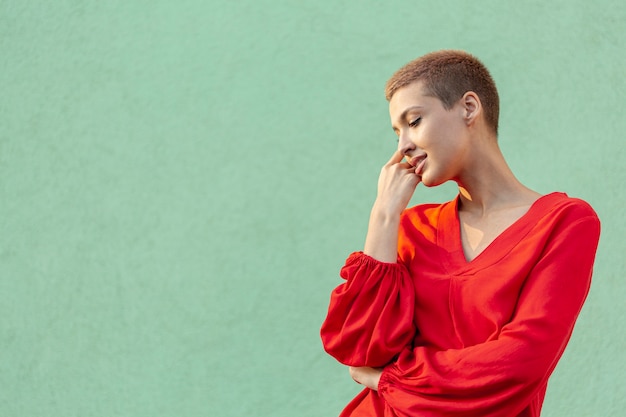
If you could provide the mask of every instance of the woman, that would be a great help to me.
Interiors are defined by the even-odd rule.
[[[352,378],[366,388],[346,407],[340,416],[539,416],[548,379],[563,352],[587,294],[601,226],[593,209],[585,202],[560,193],[541,195],[517,181],[504,159],[497,143],[499,103],[497,89],[485,66],[474,57],[462,51],[439,51],[420,57],[400,69],[387,83],[386,90],[392,126],[398,137],[398,149],[382,169],[378,183],[378,194],[372,209],[364,249],[349,256],[340,274],[346,281],[332,292],[328,315],[320,330],[325,350],[348,367]],[[419,183],[431,188],[451,180],[458,184],[459,195],[451,202],[405,208]]]

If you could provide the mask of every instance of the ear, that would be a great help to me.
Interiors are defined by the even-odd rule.
[[[461,100],[462,108],[464,113],[464,117],[468,125],[472,124],[478,120],[479,115],[482,114],[483,109],[482,104],[479,97],[476,93],[472,91],[467,91],[463,96]]]

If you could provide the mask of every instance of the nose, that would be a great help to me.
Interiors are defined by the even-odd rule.
[[[411,141],[407,132],[405,131],[401,131],[398,138],[398,150],[402,152],[402,154],[406,156],[407,155],[412,151],[416,149],[416,148],[415,144]]]

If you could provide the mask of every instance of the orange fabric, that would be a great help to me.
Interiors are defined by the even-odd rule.
[[[341,416],[430,417],[448,416],[513,417],[539,417],[548,379],[564,350],[589,289],[592,269],[600,232],[600,223],[593,209],[584,201],[567,197],[564,193],[552,193],[537,200],[525,215],[507,229],[475,259],[467,263],[462,250],[456,200],[440,205],[421,205],[405,210],[401,221],[397,264],[382,263],[360,252],[351,254],[341,272],[345,282],[333,291],[327,317],[322,326],[321,337],[326,351],[345,365],[385,367],[377,391],[365,389],[346,407]]]

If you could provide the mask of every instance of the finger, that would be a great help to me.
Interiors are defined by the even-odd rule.
[[[402,151],[398,150],[396,150],[389,161],[388,161],[386,165],[389,166],[395,164],[396,164],[402,161],[404,157],[404,153]]]

